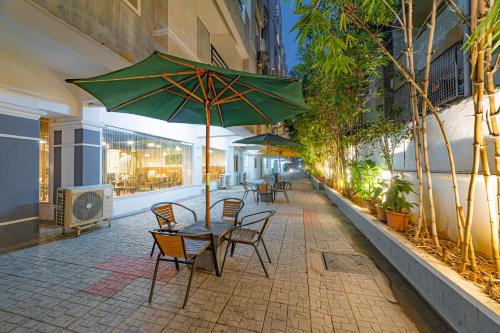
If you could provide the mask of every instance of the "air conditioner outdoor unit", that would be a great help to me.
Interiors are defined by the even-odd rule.
[[[113,186],[108,184],[103,185],[80,186],[74,187],[63,187],[57,189],[56,206],[56,224],[63,228],[63,235],[66,230],[72,228],[77,230],[77,236],[79,236],[81,231],[86,228],[103,220],[107,221],[109,226],[113,211]]]

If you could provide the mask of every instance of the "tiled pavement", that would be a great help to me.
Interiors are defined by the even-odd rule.
[[[228,259],[221,277],[202,272],[195,273],[189,301],[185,309],[181,309],[189,272],[183,268],[178,274],[172,265],[162,263],[152,305],[147,302],[154,262],[148,255],[153,241],[147,231],[157,226],[150,212],[113,221],[111,228],[104,227],[76,238],[71,238],[13,252],[0,256],[0,332],[21,332],[30,331],[53,332],[297,332],[415,332],[417,328],[397,304],[389,301],[377,277],[380,273],[373,264],[371,275],[324,271],[321,250],[356,255],[349,239],[340,228],[341,215],[321,195],[316,193],[305,179],[295,181],[289,204],[283,201],[267,206],[262,203],[257,207],[251,198],[247,199],[243,214],[269,208],[278,212],[272,221],[265,237],[273,264],[267,264],[270,278],[266,278],[252,249],[248,247],[237,247],[234,257]],[[198,197],[183,201],[187,206],[196,207],[200,217],[204,204],[202,198]],[[243,194],[240,190],[214,191],[214,199]]]

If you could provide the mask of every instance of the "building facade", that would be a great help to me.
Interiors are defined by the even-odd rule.
[[[174,124],[127,114],[109,113],[92,97],[63,80],[101,74],[127,66],[143,59],[156,50],[193,60],[250,72],[284,75],[284,53],[281,43],[280,19],[265,15],[279,12],[279,1],[239,0],[8,0],[0,2],[0,151],[2,158],[0,168],[0,248],[38,237],[40,220],[53,220],[57,187],[109,183],[114,185],[114,216],[141,210],[160,200],[176,200],[201,193],[202,186],[204,127],[186,124]],[[253,151],[231,144],[237,139],[270,130],[262,125],[226,129],[213,127],[211,180],[222,174],[230,175],[232,184],[238,184],[244,176],[250,179],[262,178],[262,158]],[[265,66],[276,70],[263,71],[260,42],[267,44],[265,50],[278,49],[279,61],[269,56]],[[279,35],[276,39],[262,33],[271,23]]]
[[[473,118],[474,110],[471,95],[470,65],[469,56],[462,46],[468,35],[468,25],[443,2],[438,10],[431,62],[429,89],[429,99],[438,108],[453,150],[458,178],[458,183],[462,206],[466,207],[467,193],[472,165],[473,129]],[[440,129],[433,116],[429,114],[427,120],[430,166],[432,176],[438,231],[442,237],[455,240],[457,236],[455,207],[452,202],[453,193],[448,156]],[[371,92],[383,87],[385,95],[373,99],[371,107],[382,106],[386,116],[410,122],[411,113],[410,104],[410,94],[408,84],[394,77],[394,68],[390,64],[382,70],[382,78],[372,83]],[[484,255],[490,256],[490,231],[484,179],[479,177],[474,210],[473,237],[476,249]],[[425,68],[425,59],[428,37],[427,21],[431,10],[432,1],[426,0],[415,6],[414,28],[415,66],[417,80],[422,82]],[[414,143],[408,140],[396,148],[394,168],[417,187]],[[400,63],[406,65],[403,53],[404,41],[400,31],[394,30],[388,37],[387,45],[392,49],[392,53]],[[487,135],[487,147],[490,159],[490,169],[494,170],[492,137]],[[457,4],[465,15],[470,15],[469,1],[457,0]],[[500,85],[500,72],[495,74],[495,85]],[[379,159],[379,163],[383,164],[379,154],[373,153],[370,158]],[[499,89],[496,89],[497,103],[500,99]],[[485,121],[483,130],[488,134],[488,128]],[[392,114],[394,110],[400,111],[397,115]],[[497,189],[491,189],[493,194]]]

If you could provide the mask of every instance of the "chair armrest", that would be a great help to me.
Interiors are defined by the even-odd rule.
[[[173,204],[183,208],[189,211],[193,214],[194,219],[195,223],[197,220],[198,222],[196,212],[193,210],[181,204],[177,203],[171,203]]]

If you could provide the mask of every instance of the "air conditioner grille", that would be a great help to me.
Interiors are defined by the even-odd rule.
[[[102,199],[97,192],[84,192],[76,198],[73,204],[73,216],[81,221],[85,221],[90,220],[96,217],[101,212],[102,208]]]

